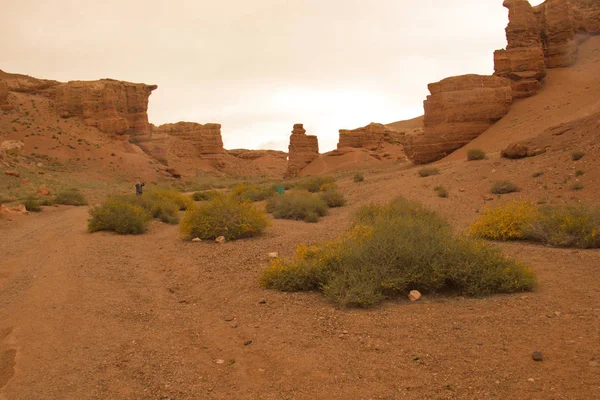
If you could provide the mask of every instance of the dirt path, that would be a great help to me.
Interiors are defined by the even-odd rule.
[[[156,223],[145,236],[119,236],[106,233],[86,234],[86,208],[61,208],[28,217],[2,228],[0,282],[0,399],[402,399],[471,399],[476,398],[587,399],[600,397],[600,251],[555,250],[526,245],[505,245],[506,253],[533,264],[542,284],[536,293],[476,299],[429,297],[413,305],[401,299],[371,310],[341,310],[328,303],[317,294],[287,294],[261,290],[256,281],[270,251],[289,254],[297,243],[330,237],[344,228],[351,208],[337,210],[319,225],[278,220],[262,238],[218,245],[180,242],[176,227]],[[544,362],[534,362],[530,355],[537,350],[544,352]]]

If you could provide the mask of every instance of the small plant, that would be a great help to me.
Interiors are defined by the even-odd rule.
[[[532,177],[536,178],[541,176],[544,175],[544,172],[540,171],[536,172],[535,171],[532,175]]]
[[[88,232],[94,232],[104,230],[109,231],[113,231],[120,234],[140,234],[145,232],[148,224],[152,217],[143,207],[133,204],[125,198],[109,198],[100,205],[90,209],[91,220],[88,223]]]
[[[467,152],[467,160],[471,161],[478,160],[483,160],[487,157],[486,156],[485,152],[483,150],[476,148],[472,148],[474,149],[469,149]]]
[[[299,182],[295,187],[299,189],[303,189],[308,191],[312,193],[315,193],[326,190],[331,183],[332,185],[335,181],[334,177],[326,176],[315,176],[313,177],[307,178]]]
[[[338,191],[337,189],[333,188],[334,189],[327,190],[321,193],[320,194],[320,198],[326,203],[328,207],[332,208],[345,206],[346,200],[343,194]]]
[[[273,197],[268,200],[266,208],[267,212],[271,213],[275,218],[280,219],[303,220],[307,222],[317,222],[320,217],[327,215],[327,211],[328,207],[326,202],[321,198],[306,192],[295,192],[287,194]]]
[[[581,151],[575,151],[571,153],[571,156],[572,160],[576,161],[579,160],[584,157],[585,153]]]
[[[57,204],[65,205],[82,206],[88,204],[86,199],[84,195],[77,189],[69,189],[64,191],[59,192],[55,197],[54,202]]]
[[[363,182],[365,179],[363,174],[359,172],[357,172],[354,176],[353,178],[354,182]]]
[[[235,197],[216,197],[209,201],[201,203],[189,209],[186,213],[181,223],[181,231],[185,238],[189,240],[197,237],[201,239],[214,239],[223,235],[228,240],[232,240],[257,236],[269,225],[269,221],[263,211],[255,207],[251,203],[244,201],[238,201]]]
[[[428,167],[427,168],[423,168],[418,171],[418,175],[421,177],[426,177],[439,174],[440,172],[438,168]]]
[[[575,174],[577,178],[578,177],[583,176],[585,173],[585,171],[581,170],[577,170]]]
[[[192,194],[192,199],[195,201],[207,201],[219,196],[224,196],[224,194],[223,193],[216,190],[210,190],[206,191],[202,191],[196,192]]]
[[[584,185],[580,182],[574,182],[570,187],[571,190],[575,191],[579,191],[583,189],[584,187]]]
[[[36,199],[32,197],[27,197],[23,202],[24,205],[27,211],[34,212],[38,212],[42,211],[40,204]]]
[[[437,193],[438,197],[445,198],[449,197],[448,196],[448,192],[447,189],[442,186],[437,186],[433,189]]]
[[[508,193],[517,192],[520,190],[518,186],[513,183],[509,181],[500,181],[493,183],[493,184],[491,188],[491,193],[494,194],[504,194]]]

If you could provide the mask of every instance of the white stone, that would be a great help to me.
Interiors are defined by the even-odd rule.
[[[277,258],[278,258],[278,253],[276,252],[270,252],[272,253],[268,253],[268,257],[272,259]]]
[[[225,242],[225,240],[224,236],[220,236],[215,239],[215,242],[220,244]]]
[[[408,297],[410,301],[415,302],[413,301],[418,301],[421,297],[422,296],[420,292],[416,290],[412,290],[411,292],[410,290]]]
[[[193,239],[192,238],[192,242],[199,242],[203,241],[199,238],[197,237]]]

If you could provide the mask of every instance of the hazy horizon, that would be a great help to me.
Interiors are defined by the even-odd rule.
[[[502,5],[502,0],[425,0],[418,3],[399,0],[360,1],[356,0],[289,0],[224,1],[220,2],[175,0],[168,3],[156,0],[106,1],[99,3],[91,0],[45,1],[23,0],[17,3],[2,0],[3,23],[0,27],[1,49],[6,58],[0,62],[0,70],[62,81],[108,78],[159,85],[150,97],[149,120],[155,124],[183,121],[221,123],[225,148],[273,149],[286,150],[293,123],[303,123],[308,133],[318,135],[321,152],[335,148],[339,129],[352,129],[374,122],[388,123],[413,118],[423,114],[422,103],[428,93],[427,84],[450,76],[474,73],[493,74],[493,51],[506,46],[504,29],[508,21],[508,11]]]

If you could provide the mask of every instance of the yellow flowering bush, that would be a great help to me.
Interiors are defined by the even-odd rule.
[[[91,218],[88,223],[88,232],[94,232],[104,230],[109,231],[113,231],[120,234],[139,234],[145,232],[148,224],[152,217],[148,211],[141,206],[133,204],[124,197],[116,197],[107,199],[100,205],[90,209]]]
[[[527,239],[525,228],[538,217],[538,210],[533,202],[525,201],[515,202],[494,208],[486,208],[481,216],[470,228],[471,235],[482,238],[502,241]]]

